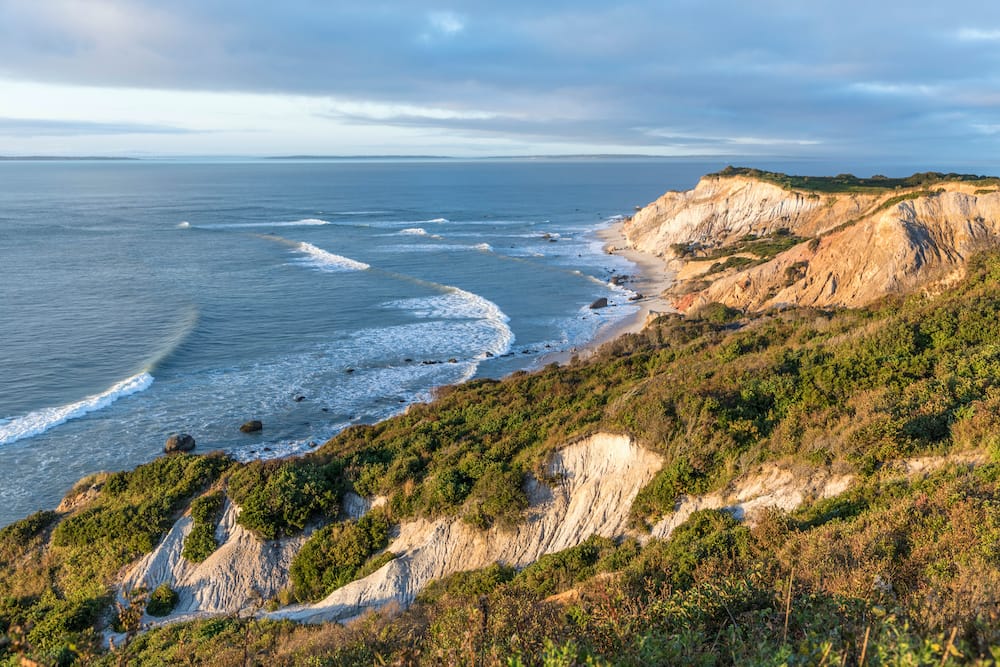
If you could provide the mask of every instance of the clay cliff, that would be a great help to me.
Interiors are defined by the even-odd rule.
[[[633,248],[662,257],[678,278],[672,292],[675,305],[682,311],[713,301],[746,310],[759,310],[778,306],[853,307],[865,305],[885,295],[920,289],[933,291],[962,277],[966,259],[975,252],[995,245],[1000,237],[1000,188],[994,179],[937,179],[908,187],[856,187],[834,192],[782,185],[754,175],[722,173],[704,177],[692,191],[667,193],[625,222],[623,232]]]

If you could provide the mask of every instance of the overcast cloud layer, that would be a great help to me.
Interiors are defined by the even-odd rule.
[[[643,153],[669,155],[860,156],[945,163],[993,160],[1000,138],[1000,3],[960,0],[950,2],[654,1],[615,2],[579,0],[432,3],[371,1],[289,0],[280,3],[237,0],[0,0],[0,154],[293,154],[436,154]]]

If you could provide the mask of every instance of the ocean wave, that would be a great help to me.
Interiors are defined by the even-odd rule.
[[[403,245],[386,245],[378,250],[385,252],[407,253],[414,252],[466,252],[470,251],[493,252],[493,247],[486,243],[473,244],[441,243],[436,244],[420,242]],[[431,236],[427,238],[435,238]]]
[[[508,324],[509,318],[497,304],[481,296],[453,286],[441,285],[442,293],[431,297],[398,300],[385,303],[383,307],[403,309],[411,312],[418,317],[441,320],[456,319],[475,320],[483,323],[487,330],[488,335],[486,339],[481,338],[477,341],[481,347],[477,355],[478,359],[504,354],[510,350],[514,340],[514,333]],[[467,331],[462,334],[466,336],[472,335]]]
[[[190,222],[186,221],[182,221],[176,226],[181,229],[186,229],[191,228],[191,226]]]
[[[201,225],[192,225],[189,223],[181,223],[180,227],[184,228],[195,227],[199,229],[210,230],[241,229],[271,228],[278,227],[322,226],[333,224],[328,221],[314,218],[307,218],[294,221],[230,223]]]
[[[5,445],[41,434],[67,421],[107,407],[120,398],[145,390],[153,383],[154,378],[148,372],[143,372],[117,383],[102,393],[86,397],[80,401],[62,406],[41,409],[22,416],[13,418],[0,425],[0,445]]]
[[[406,228],[399,231],[398,234],[403,235],[423,236],[424,237],[436,239],[444,239],[440,235],[428,233],[425,229],[417,227],[418,228]]]
[[[305,255],[302,263],[322,271],[329,272],[362,271],[372,268],[368,264],[326,251],[309,243],[300,242],[295,250]]]
[[[422,222],[433,223],[447,223],[451,222],[446,218],[440,217],[438,218],[430,219]]]

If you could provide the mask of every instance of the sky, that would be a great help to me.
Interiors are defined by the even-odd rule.
[[[874,0],[712,0],[518,0],[461,2],[302,0],[0,0],[0,155],[445,155],[642,154],[672,156],[855,157],[940,164],[994,162],[1000,146],[1000,3],[981,0],[922,1]]]

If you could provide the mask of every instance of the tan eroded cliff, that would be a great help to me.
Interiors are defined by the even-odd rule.
[[[865,305],[887,294],[935,288],[962,277],[968,256],[1000,241],[1000,191],[966,182],[933,183],[932,189],[916,188],[870,193],[813,193],[784,189],[772,183],[745,176],[707,176],[690,192],[670,192],[640,211],[623,226],[626,237],[635,249],[665,257],[679,274],[676,305],[683,310],[713,301],[744,309],[755,310],[784,305],[824,307],[855,307]],[[697,253],[712,252],[724,261],[726,248],[751,235],[766,237],[784,230],[806,240],[767,261],[762,260],[747,267],[708,273],[713,261],[698,261]],[[675,250],[681,246],[697,249],[694,258],[680,258]]]

